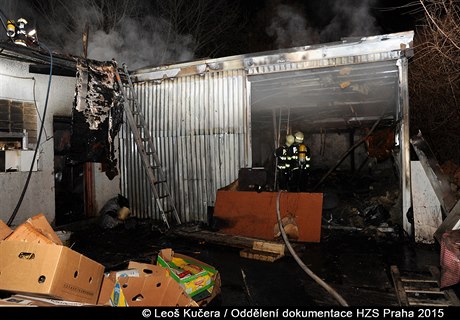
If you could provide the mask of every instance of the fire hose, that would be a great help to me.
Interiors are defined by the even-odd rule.
[[[283,191],[279,191],[277,197],[276,207],[278,224],[280,232],[285,243],[289,251],[295,260],[304,271],[317,283],[322,287],[330,294],[339,302],[341,306],[349,306],[342,296],[339,294],[330,286],[315,274],[312,270],[308,268],[298,256],[290,243],[282,225],[280,213],[280,196]]]

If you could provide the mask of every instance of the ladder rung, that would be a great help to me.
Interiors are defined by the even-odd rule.
[[[170,227],[166,215],[172,213],[179,224],[181,223],[177,211],[172,202],[172,197],[168,185],[155,187],[162,183],[167,183],[167,180],[163,172],[162,167],[157,155],[158,153],[152,145],[153,140],[148,129],[148,124],[145,120],[137,102],[138,97],[136,93],[129,73],[126,65],[123,65],[123,73],[118,72],[117,80],[125,100],[126,110],[131,129],[133,133],[139,154],[142,158],[145,169],[150,170],[158,170],[154,173],[150,171],[148,177],[155,195],[158,208],[164,221],[168,228]],[[163,205],[167,206],[166,211],[163,207]],[[162,199],[168,199],[166,202]],[[161,195],[158,195],[160,190]],[[123,75],[123,82],[121,77]]]

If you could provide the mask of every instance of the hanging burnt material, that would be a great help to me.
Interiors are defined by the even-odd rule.
[[[115,77],[116,66],[111,62],[101,62],[97,61],[80,59],[77,63],[77,77],[76,90],[72,114],[72,126],[71,149],[69,155],[69,160],[76,162],[98,162],[104,164],[106,175],[111,181],[118,173],[114,142],[123,121],[123,97]]]

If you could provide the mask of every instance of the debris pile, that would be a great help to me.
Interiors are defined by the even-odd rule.
[[[396,179],[391,178],[391,174],[387,174],[386,178],[375,178],[370,175],[354,176],[339,172],[331,176],[331,180],[324,192],[323,228],[330,229],[339,229],[365,232],[368,236],[378,238],[399,237],[402,223],[400,215],[400,195],[399,186],[395,183]],[[385,172],[379,174],[385,177]]]
[[[41,306],[167,306],[194,307],[205,306],[220,293],[220,274],[215,268],[191,257],[176,253],[170,248],[161,249],[158,254],[152,256],[152,263],[142,263],[130,260],[126,269],[106,271],[103,265],[79,253],[64,245],[43,214],[38,214],[12,230],[0,220],[0,291],[11,295],[0,300],[0,305]]]

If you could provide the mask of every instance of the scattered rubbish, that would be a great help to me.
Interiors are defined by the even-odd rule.
[[[220,294],[220,274],[214,267],[188,256],[176,253],[170,248],[162,249],[156,257],[145,257],[145,261],[152,261],[156,264],[127,260],[128,264],[126,269],[105,271],[105,266],[67,247],[73,233],[69,231],[54,231],[43,214],[37,214],[12,230],[0,220],[0,232],[3,238],[0,242],[0,290],[11,292],[11,296],[0,300],[0,306],[169,306],[190,307],[205,306]],[[110,206],[106,206],[107,212],[117,213],[117,218],[127,218],[126,211],[115,210]],[[117,204],[124,203],[124,199],[117,197]]]
[[[390,216],[388,211],[383,205],[379,204],[375,204],[368,207],[363,210],[362,215],[364,218],[364,222],[367,224],[378,226],[383,222],[387,221],[388,220]]]

